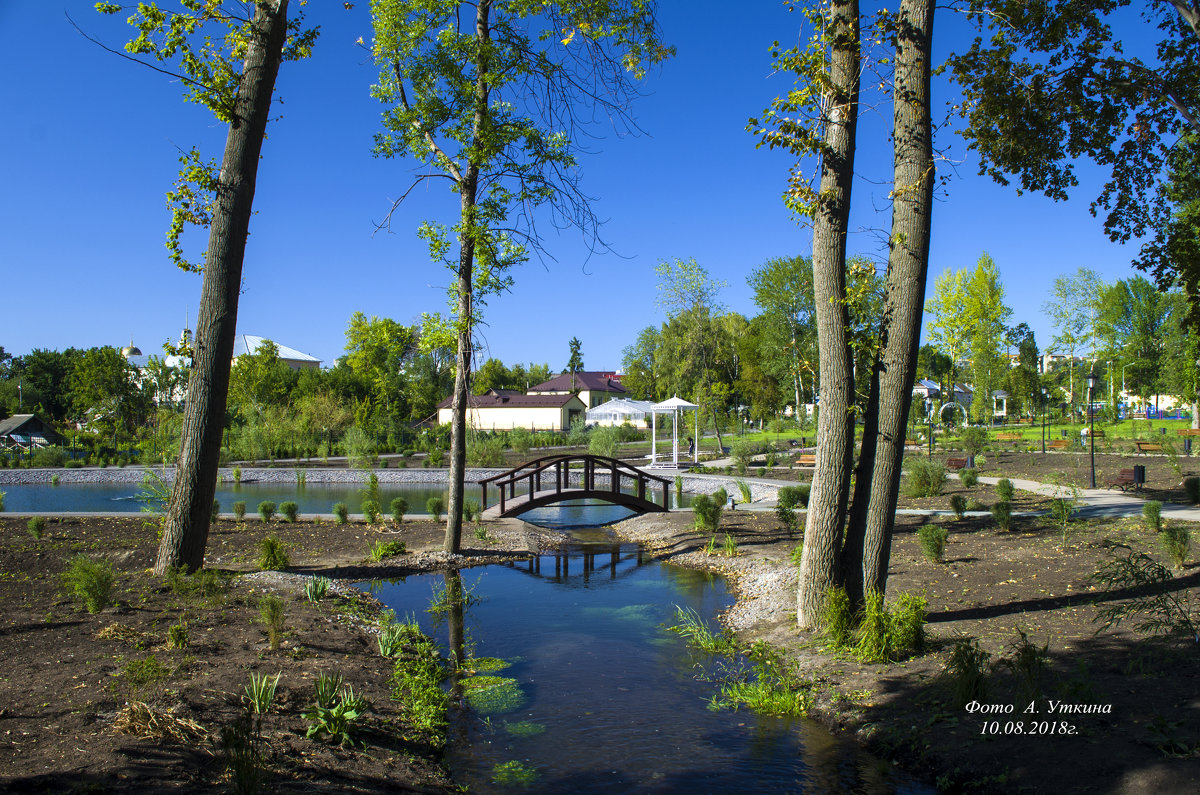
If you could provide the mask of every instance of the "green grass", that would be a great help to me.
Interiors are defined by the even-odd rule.
[[[732,634],[725,630],[715,633],[694,609],[676,605],[676,623],[667,629],[685,637],[690,645],[710,654],[732,654],[737,650]]]

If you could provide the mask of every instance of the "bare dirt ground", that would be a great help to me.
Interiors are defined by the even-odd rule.
[[[257,574],[231,578],[226,588],[211,596],[176,592],[149,572],[157,542],[154,530],[135,517],[70,519],[48,523],[41,539],[33,538],[24,519],[0,518],[0,659],[7,661],[0,682],[0,790],[17,792],[208,791],[229,785],[220,731],[234,723],[250,674],[280,676],[275,706],[264,721],[268,789],[282,791],[457,791],[439,763],[439,752],[408,726],[403,708],[391,699],[391,662],[381,657],[370,628],[381,607],[368,597],[331,598],[312,605],[300,592],[301,577]],[[487,542],[468,536],[462,557],[440,554],[443,526],[430,522],[405,522],[401,527],[274,522],[270,528],[288,545],[292,572],[364,580],[524,556],[540,539],[520,522],[489,524]],[[306,738],[307,723],[300,714],[312,704],[318,673],[337,673],[371,704],[354,748]],[[80,553],[108,558],[117,568],[116,605],[92,616],[64,588],[62,577],[70,559]],[[214,526],[209,539],[209,566],[225,573],[255,571],[256,544],[269,532],[258,520],[241,525],[224,521]],[[142,701],[196,727],[179,741],[137,737],[116,729],[118,712],[130,701]],[[272,652],[259,617],[259,601],[266,592],[279,593],[287,604],[286,633],[280,648]],[[366,561],[369,547],[379,539],[402,540],[415,552],[374,563]],[[185,622],[190,642],[184,649],[166,649],[168,627]]]
[[[948,792],[1200,792],[1200,659],[1194,637],[1155,638],[1132,630],[1131,621],[1103,631],[1093,619],[1116,594],[1101,593],[1089,577],[1124,543],[1166,562],[1140,519],[1075,521],[1066,536],[1046,518],[1017,518],[1011,532],[1000,532],[990,518],[898,516],[890,567],[889,598],[903,592],[923,594],[929,603],[927,654],[889,664],[862,664],[846,652],[835,651],[819,636],[795,629],[796,568],[789,559],[800,538],[787,534],[771,513],[727,512],[721,525],[738,539],[737,557],[713,557],[702,551],[709,537],[691,531],[691,516],[651,514],[621,522],[617,529],[623,537],[644,542],[666,560],[684,565],[719,569],[734,578],[740,601],[724,618],[747,644],[762,638],[785,650],[816,686],[814,716]],[[974,637],[991,658],[986,701],[1012,713],[982,714],[955,705],[944,669],[955,639]],[[917,541],[916,529],[932,520],[951,531],[943,563],[926,560]],[[1174,593],[1191,598],[1194,619],[1200,594],[1200,569],[1193,554],[1171,586]],[[948,494],[958,491],[988,504],[996,500],[991,486],[965,490],[955,481],[943,496],[920,501],[924,507],[948,508]],[[1036,648],[1046,649],[1044,666],[1018,665],[1020,630]],[[1084,712],[1060,712],[1050,703],[1076,705]],[[1032,700],[1038,712],[1025,712]]]

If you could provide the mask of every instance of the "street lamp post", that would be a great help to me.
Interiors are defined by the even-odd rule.
[[[1098,379],[1093,370],[1087,375],[1088,395],[1089,439],[1090,459],[1090,488],[1095,489],[1096,487],[1094,450],[1094,413],[1092,409],[1093,395]]]

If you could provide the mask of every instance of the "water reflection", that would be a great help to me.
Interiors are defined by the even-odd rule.
[[[516,761],[536,769],[540,777],[531,789],[540,792],[672,792],[823,791],[876,793],[920,790],[895,779],[876,761],[810,722],[760,718],[748,712],[713,712],[706,708],[714,686],[697,673],[713,663],[663,628],[674,619],[676,605],[692,608],[709,621],[733,601],[722,577],[660,563],[635,545],[618,543],[601,531],[587,531],[590,543],[573,542],[562,550],[523,561],[446,574],[418,575],[378,587],[375,595],[399,614],[417,614],[421,623],[443,641],[452,658],[499,658],[509,665],[498,675],[512,681],[508,696],[479,706],[462,695],[470,680],[455,679],[450,686],[462,707],[454,713],[447,761],[457,779],[475,793],[505,791],[492,780],[497,766]],[[435,591],[441,605],[436,618],[424,611]]]

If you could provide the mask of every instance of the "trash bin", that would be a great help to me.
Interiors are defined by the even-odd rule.
[[[1143,485],[1146,481],[1145,465],[1136,465],[1133,467],[1134,473],[1134,483],[1138,486]]]
[[[1183,448],[1186,455],[1191,455],[1192,447],[1192,441],[1191,437],[1185,437],[1183,441]]]

